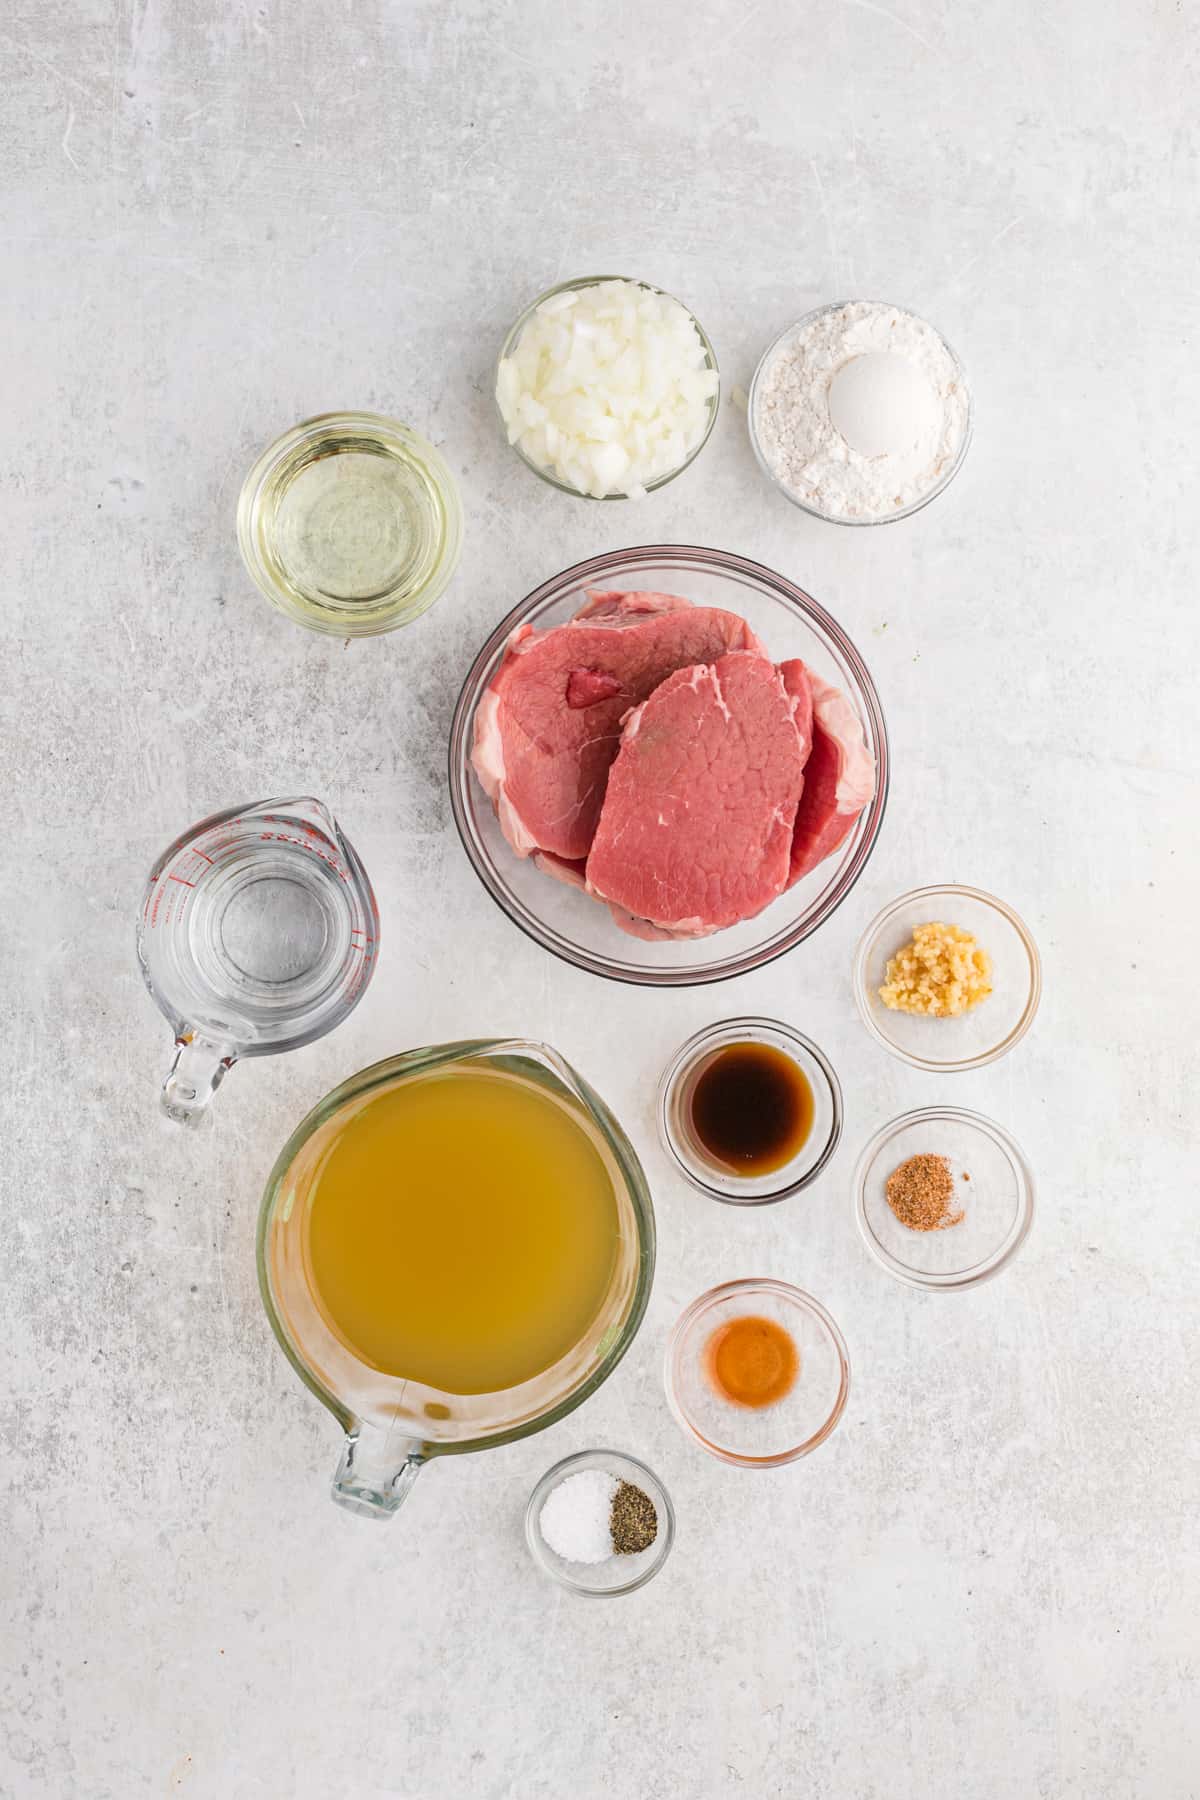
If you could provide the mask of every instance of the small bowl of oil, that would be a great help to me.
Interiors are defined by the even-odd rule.
[[[731,1205],[760,1205],[779,1201],[808,1187],[826,1167],[841,1137],[843,1114],[840,1084],[831,1063],[816,1044],[784,1022],[748,1016],[719,1022],[696,1034],[679,1048],[664,1072],[657,1092],[660,1141],[679,1172],[703,1194]]]
[[[267,599],[294,621],[314,630],[340,637],[377,635],[413,621],[441,596],[455,571],[461,546],[462,512],[455,480],[438,451],[405,424],[378,414],[350,412],[320,415],[296,425],[271,444],[254,463],[243,484],[237,512],[238,543],[248,571]]]

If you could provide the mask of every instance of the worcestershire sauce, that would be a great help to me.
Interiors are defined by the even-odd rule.
[[[690,1093],[691,1127],[699,1147],[712,1161],[739,1175],[766,1174],[785,1166],[802,1148],[812,1128],[814,1111],[813,1093],[805,1074],[788,1055],[768,1044],[749,1041],[731,1044],[717,1052],[703,1067]]]

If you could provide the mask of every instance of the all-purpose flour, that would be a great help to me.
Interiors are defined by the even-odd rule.
[[[755,385],[753,426],[762,456],[781,485],[804,504],[836,520],[879,521],[918,503],[939,485],[959,456],[969,427],[969,397],[961,367],[936,330],[911,313],[875,302],[853,302],[824,310],[792,330],[778,343]],[[839,430],[830,406],[831,386],[852,361],[866,358],[846,382],[835,409],[849,436]]]

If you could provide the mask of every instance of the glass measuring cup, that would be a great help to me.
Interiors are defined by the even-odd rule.
[[[331,813],[318,799],[303,797],[263,801],[212,815],[183,834],[159,857],[149,877],[137,931],[138,956],[149,991],[175,1032],[176,1054],[162,1090],[162,1107],[178,1123],[200,1118],[228,1069],[240,1058],[292,1050],[325,1034],[349,1015],[371,978],[378,946],[379,922],[374,895],[362,864]]]
[[[277,1340],[303,1382],[336,1417],[347,1435],[331,1492],[335,1501],[363,1516],[385,1518],[399,1509],[424,1463],[435,1456],[483,1450],[541,1430],[579,1406],[612,1372],[636,1334],[648,1301],[654,1267],[655,1235],[651,1196],[636,1153],[609,1109],[565,1060],[543,1043],[514,1039],[465,1041],[415,1050],[375,1064],[338,1086],[303,1120],[284,1147],[268,1180],[258,1219],[257,1258],[261,1296]],[[389,1088],[428,1076],[483,1069],[537,1084],[573,1115],[607,1165],[618,1212],[618,1247],[600,1308],[577,1343],[549,1367],[519,1385],[489,1393],[453,1394],[370,1367],[332,1330],[310,1280],[306,1233],[316,1177],[339,1131],[354,1114]]]

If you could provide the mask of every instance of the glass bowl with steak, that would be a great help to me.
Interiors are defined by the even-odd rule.
[[[687,546],[645,546],[591,559],[544,584],[510,613],[480,650],[459,697],[450,741],[450,788],[456,823],[473,867],[502,910],[537,942],[576,965],[616,979],[655,985],[687,985],[744,973],[791,949],[827,918],[861,874],[882,823],[888,780],[887,732],[873,681],[855,646],[825,610],[786,578],[732,553]]]

